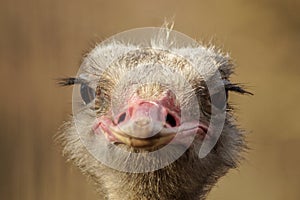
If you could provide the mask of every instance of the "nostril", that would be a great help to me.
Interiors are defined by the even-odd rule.
[[[176,124],[176,119],[175,119],[173,115],[172,117],[172,115],[168,113],[166,117],[166,123],[167,123],[172,127],[176,127],[177,123]]]
[[[118,122],[118,124],[124,121],[126,117],[126,112],[125,112],[119,116],[117,124]]]

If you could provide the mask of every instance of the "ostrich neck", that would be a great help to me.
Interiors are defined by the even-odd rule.
[[[102,178],[102,185],[106,193],[109,200],[118,200],[122,199],[126,200],[151,199],[161,199],[166,200],[171,199],[204,200],[207,192],[208,192],[210,187],[207,180],[205,180],[204,176],[199,176],[196,174],[186,174],[186,172],[181,172],[179,171],[175,173],[168,169],[163,169],[152,172],[140,174],[136,174],[126,173],[115,171],[111,169],[107,169],[111,173],[103,173],[105,174]]]
[[[223,134],[222,143],[228,145],[219,145],[209,154],[204,158],[200,159],[197,154],[198,150],[196,141],[183,155],[174,162],[163,168],[152,172],[142,173],[128,173],[115,170],[102,164],[89,153],[80,139],[76,128],[72,122],[67,122],[62,134],[56,139],[63,144],[65,155],[70,159],[81,169],[83,173],[87,175],[99,186],[98,190],[102,196],[107,197],[100,199],[117,200],[128,200],[145,199],[143,200],[159,199],[166,200],[171,199],[204,200],[207,194],[220,177],[224,176],[230,168],[235,168],[237,165],[237,149],[229,148],[232,144],[227,142],[230,136],[235,135],[240,136],[238,131],[231,128],[231,134]],[[244,147],[238,140],[234,145],[238,147]],[[132,160],[130,165],[135,166],[138,160]]]

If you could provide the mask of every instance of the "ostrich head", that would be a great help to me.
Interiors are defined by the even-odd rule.
[[[62,145],[64,154],[95,182],[102,198],[117,199],[204,199],[211,188],[221,176],[225,175],[228,170],[236,167],[240,159],[240,153],[245,147],[243,132],[236,127],[231,108],[227,101],[229,92],[248,93],[239,86],[230,82],[229,78],[233,71],[229,56],[212,47],[205,47],[184,35],[166,28],[146,28],[126,32],[113,37],[98,45],[89,53],[85,56],[80,70],[76,78],[67,78],[60,81],[61,85],[74,85],[73,102],[73,115],[70,121],[65,123],[61,129],[58,139]]]

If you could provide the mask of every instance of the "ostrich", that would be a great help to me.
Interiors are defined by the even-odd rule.
[[[74,85],[73,106],[73,115],[69,121],[64,123],[59,132],[57,139],[63,148],[63,154],[78,167],[95,183],[101,199],[117,200],[122,199],[130,200],[139,199],[205,199],[208,193],[220,177],[224,176],[230,168],[236,168],[241,158],[241,153],[246,147],[243,131],[238,128],[233,116],[233,110],[227,101],[229,93],[251,94],[237,84],[231,83],[229,79],[233,71],[233,66],[228,55],[213,47],[206,47],[196,43],[182,34],[167,28],[151,28],[144,30],[135,30],[124,33],[110,39],[98,45],[84,57],[80,72],[76,78],[62,78],[59,83],[64,86]],[[220,134],[217,134],[211,121],[215,115],[214,109],[225,114]],[[203,151],[202,147],[205,143],[212,147],[201,156],[199,152]],[[131,42],[134,37],[139,37],[135,42]],[[219,78],[221,85],[216,81],[215,76]],[[161,152],[153,157],[153,152]]]

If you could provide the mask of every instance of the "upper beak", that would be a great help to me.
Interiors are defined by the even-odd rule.
[[[120,131],[129,136],[136,138],[145,139],[150,138],[154,136],[160,132],[163,128],[165,124],[165,114],[167,111],[161,106],[154,102],[148,101],[139,102],[139,103],[133,107],[129,107],[126,112],[124,121],[117,120],[120,122],[116,125]]]

